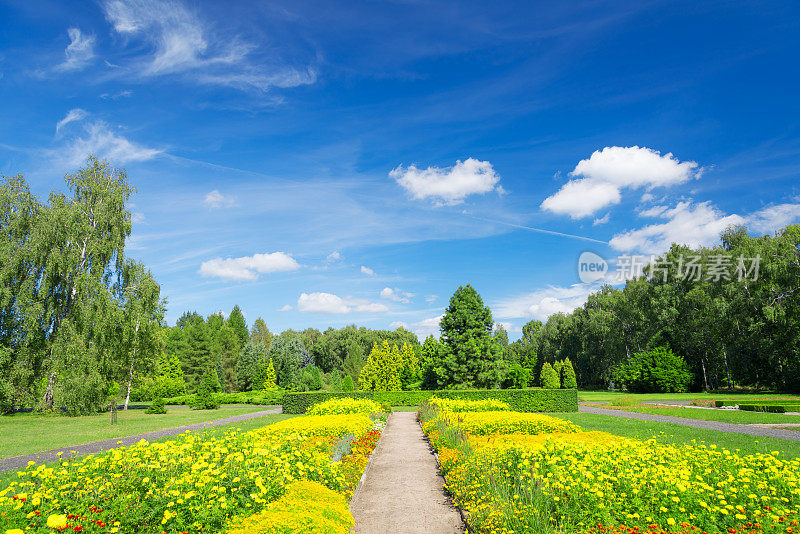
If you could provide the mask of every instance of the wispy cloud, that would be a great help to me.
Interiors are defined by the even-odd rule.
[[[260,274],[298,270],[302,266],[288,254],[281,252],[273,252],[235,258],[216,258],[202,262],[199,272],[204,276],[236,281],[249,281],[256,280]]]
[[[102,121],[97,121],[84,125],[83,133],[72,138],[61,148],[54,150],[49,150],[48,154],[60,163],[73,168],[82,165],[88,155],[94,155],[101,159],[106,159],[115,164],[123,164],[150,160],[163,153],[160,149],[146,147],[136,143],[113,131],[108,124]]]
[[[362,265],[360,268],[361,273],[366,275],[369,276],[374,276],[375,274],[374,270],[368,267]]]
[[[383,304],[371,302],[367,300],[350,298],[342,298],[332,293],[320,292],[302,293],[298,299],[297,306],[298,311],[306,313],[337,314],[347,314],[353,312],[380,313],[389,311],[388,307]]]
[[[94,48],[95,40],[94,36],[86,36],[77,28],[70,28],[68,31],[70,42],[64,51],[65,57],[64,61],[55,67],[54,69],[61,72],[81,70],[90,64],[95,58]]]
[[[503,190],[498,183],[500,179],[490,162],[469,158],[464,161],[457,161],[455,165],[449,168],[429,167],[425,169],[420,169],[413,165],[407,167],[399,166],[390,172],[390,177],[394,178],[413,198],[419,200],[431,198],[440,204],[453,205],[463,203],[467,196],[477,194],[484,194],[495,190],[502,194]]]
[[[396,288],[385,287],[380,294],[381,298],[392,301],[407,304],[414,295],[413,293],[406,292]]]
[[[251,56],[256,47],[234,35],[220,35],[195,12],[177,0],[108,0],[103,5],[106,17],[117,33],[130,39],[137,39],[147,44],[153,53],[128,65],[123,65],[123,69],[143,77],[170,75],[184,75],[199,83],[265,91],[272,87],[291,87],[314,83],[316,79],[316,72],[310,67],[299,69],[254,60]]]
[[[79,108],[74,108],[76,109],[69,110],[65,117],[56,124],[56,134],[57,136],[61,128],[72,122],[80,121],[87,117],[88,113],[84,110]]]
[[[236,197],[224,195],[215,189],[206,194],[203,201],[206,206],[212,209],[217,209],[234,206],[236,201]]]

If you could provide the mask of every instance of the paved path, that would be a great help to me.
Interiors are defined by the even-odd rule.
[[[281,414],[282,408],[278,406],[268,410],[255,412],[199,423],[145,433],[127,437],[117,438],[70,447],[65,447],[27,455],[11,457],[0,460],[0,472],[25,468],[29,462],[46,463],[59,460],[58,452],[63,453],[63,457],[69,457],[72,451],[76,451],[78,456],[105,451],[121,446],[127,446],[135,443],[143,439],[150,441],[165,437],[177,435],[187,431],[195,431],[273,414]]]
[[[692,427],[734,433],[738,433],[762,437],[769,437],[800,441],[800,433],[792,431],[742,424],[735,424],[720,422],[650,414],[583,406],[579,406],[579,412],[613,416],[648,421],[671,423]]]
[[[443,489],[443,479],[439,476],[435,459],[416,419],[416,412],[395,412],[391,417],[366,470],[363,484],[351,502],[351,511],[355,520],[355,526],[352,532],[356,534],[454,534],[464,532],[464,527],[458,512],[451,504]]]

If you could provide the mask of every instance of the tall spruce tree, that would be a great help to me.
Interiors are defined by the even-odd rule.
[[[459,287],[451,298],[449,304],[440,322],[441,341],[444,346],[441,362],[446,372],[443,378],[446,382],[443,386],[485,387],[493,385],[495,381],[496,361],[501,358],[502,351],[493,338],[492,334],[493,320],[490,309],[484,305],[480,296],[470,284]]]

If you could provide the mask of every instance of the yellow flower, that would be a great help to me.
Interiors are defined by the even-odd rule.
[[[67,524],[67,520],[66,515],[50,515],[47,520],[47,527],[55,529],[61,529],[65,528]]]

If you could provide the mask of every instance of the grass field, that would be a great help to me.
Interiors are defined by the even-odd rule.
[[[768,453],[776,451],[788,458],[800,458],[800,441],[796,441],[765,437],[756,437],[748,435],[701,429],[674,424],[644,421],[611,416],[582,413],[560,413],[553,416],[571,421],[588,430],[595,430],[628,437],[645,440],[653,438],[662,443],[677,444],[692,443],[693,440],[723,447],[733,452],[738,450],[742,453]]]
[[[735,393],[652,393],[647,394],[610,391],[592,391],[578,390],[579,402],[584,402],[623,401],[637,402],[648,401],[677,400],[690,401],[696,399],[716,400],[731,399],[746,401],[754,401],[760,399],[768,398],[772,396],[783,399],[788,398],[795,398],[800,402],[800,396],[795,396],[783,394],[777,395],[773,395],[761,393],[757,394]]]
[[[140,410],[119,411],[117,424],[113,426],[109,424],[109,413],[79,417],[68,417],[57,415],[18,414],[0,417],[0,458],[15,456],[110,439],[117,438],[214,420],[263,410],[264,408],[248,406],[224,407],[214,411],[199,410],[191,410],[184,407],[168,407],[165,415],[149,415]]]
[[[761,412],[752,412],[728,409],[724,410],[695,408],[661,407],[649,405],[615,406],[601,405],[600,408],[613,409],[641,413],[703,420],[739,424],[757,424],[800,423],[800,416]]]

